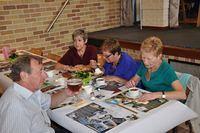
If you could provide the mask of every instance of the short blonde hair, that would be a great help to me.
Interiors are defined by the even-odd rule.
[[[162,54],[163,48],[163,44],[161,40],[162,39],[157,38],[159,37],[152,36],[154,37],[150,37],[146,39],[142,42],[141,49],[140,47],[141,52],[145,52],[149,53],[152,52],[156,55],[154,56],[160,56],[158,55]]]

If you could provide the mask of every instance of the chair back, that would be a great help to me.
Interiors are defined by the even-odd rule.
[[[194,132],[195,133],[200,133],[200,81],[198,77],[191,75],[190,76],[187,81],[185,79],[186,88],[186,92],[185,90],[187,98],[185,104],[191,109],[196,112],[199,116],[197,118],[190,120],[191,124],[192,124],[192,128]],[[180,80],[182,78],[180,77],[184,75],[184,73],[182,73],[176,72],[177,75]]]
[[[30,52],[37,55],[43,56],[43,52],[42,48],[31,48]]]
[[[60,60],[61,56],[55,54],[49,53],[48,54],[46,57],[53,60],[58,61]]]

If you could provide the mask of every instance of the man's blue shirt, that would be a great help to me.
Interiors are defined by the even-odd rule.
[[[140,66],[141,63],[138,61],[136,61],[130,56],[126,53],[124,52],[121,53],[121,58],[119,60],[118,64],[115,66],[113,66],[113,63],[108,63],[107,61],[104,65],[105,72],[104,73],[105,75],[116,76],[117,76],[124,79],[129,80],[135,75],[137,71]]]

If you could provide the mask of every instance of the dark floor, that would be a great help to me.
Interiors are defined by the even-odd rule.
[[[183,123],[178,126],[177,127],[176,132],[173,132],[173,130],[168,131],[167,133],[190,133],[190,131],[188,125],[185,125],[185,123]],[[192,131],[191,131],[192,133],[194,132]]]
[[[200,49],[200,26],[198,29],[196,26],[192,25],[180,25],[178,28],[174,29],[168,29],[170,28],[164,29],[158,29],[142,28],[144,29],[140,30],[139,26],[125,27],[119,27],[111,29],[95,32],[89,33],[89,37],[99,38],[103,39],[111,37],[116,39],[121,40],[132,42],[137,42],[141,43],[144,39],[150,36],[156,36],[160,37],[165,45],[169,45],[174,46],[191,48],[198,49]]]

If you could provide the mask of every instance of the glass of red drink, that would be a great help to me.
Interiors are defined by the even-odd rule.
[[[67,81],[67,85],[68,89],[69,89],[74,92],[78,92],[80,89],[82,85],[82,80],[81,79],[73,78],[74,79],[70,79]]]
[[[74,79],[70,79],[67,81],[67,85],[68,89],[69,89],[73,92],[75,92],[75,94],[72,100],[72,101],[77,102],[78,100],[78,95],[77,97],[79,90],[80,92],[80,90],[82,86],[82,80],[77,78],[72,78]]]

